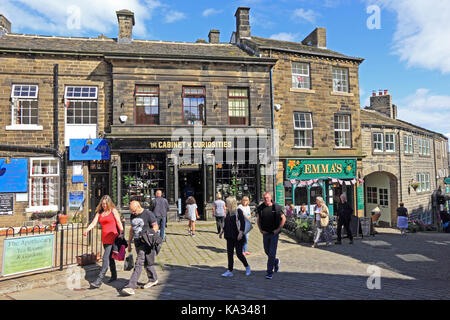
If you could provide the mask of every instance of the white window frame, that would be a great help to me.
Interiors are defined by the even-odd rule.
[[[413,137],[412,135],[408,135],[409,152],[409,154],[413,154],[414,152],[414,148]]]
[[[383,133],[381,132],[374,132],[373,135],[373,151],[376,152],[384,152],[384,140]],[[378,138],[381,138],[381,140],[380,142]],[[380,146],[381,146],[381,149],[377,147]]]
[[[423,155],[424,154],[423,151],[423,140],[422,138],[418,138],[419,150],[419,155]]]
[[[379,195],[378,193],[379,199],[379,205],[384,206],[389,206],[389,190],[385,188],[380,188],[378,189]]]
[[[426,191],[431,191],[430,177],[430,173],[426,173],[425,176],[425,181]]]
[[[60,180],[60,162],[58,158],[50,157],[36,157],[34,158],[30,158],[29,189],[29,208],[26,208],[26,212],[47,211],[59,211],[59,203],[60,189],[59,191],[61,181]],[[57,204],[45,205],[33,205],[32,190],[33,186],[32,184],[33,178],[41,178],[43,177],[52,177],[57,178],[56,189],[57,194],[55,200]],[[47,174],[33,174],[33,165],[34,161],[56,161],[56,167],[57,173]]]
[[[378,204],[378,189],[379,188],[375,187],[368,186],[367,189],[367,202],[371,204]],[[371,197],[374,195],[377,197],[375,198]]]
[[[23,84],[13,84],[11,90],[11,125],[6,126],[6,130],[43,130],[43,127],[39,125],[39,106],[38,101],[39,89],[39,85],[35,84]],[[30,103],[35,101],[38,105],[37,110],[37,124],[18,124],[16,120],[16,116],[15,116],[17,105],[19,101],[25,101]],[[22,87],[35,87],[35,94],[30,96],[31,95],[24,96],[20,95],[16,95],[15,92],[17,87],[20,87],[22,92]]]
[[[332,70],[332,74],[333,90],[334,92],[338,92],[349,93],[349,70],[348,68],[340,67],[333,67]]]
[[[352,143],[351,128],[351,116],[349,115],[345,115],[335,114],[334,117],[334,134],[335,148],[346,149],[351,148]],[[338,133],[338,137],[340,133],[344,133],[344,137],[346,132],[348,132],[349,137],[348,141],[348,145],[345,144],[341,146],[336,144],[336,133]],[[345,123],[339,121],[339,117],[346,117],[348,120],[348,129],[343,129],[337,128],[336,130],[336,117],[338,117],[338,124],[341,123]],[[339,141],[343,141],[341,137],[339,137]],[[347,142],[346,140],[345,143]]]
[[[292,88],[305,89],[311,89],[310,67],[309,63],[300,62],[292,62],[291,68],[292,76]],[[306,65],[306,73],[297,73],[293,71],[297,71],[301,68],[303,72]],[[298,81],[298,77],[306,78],[308,80],[302,81]],[[300,83],[307,84],[306,86],[299,86]]]
[[[425,142],[426,147],[425,151],[425,155],[429,155],[428,156],[431,154],[430,151],[431,147],[430,149],[430,141],[429,139],[425,139],[426,144]]]
[[[385,151],[388,152],[395,152],[396,150],[396,141],[395,134],[393,133],[386,133],[385,136]],[[392,137],[392,141],[388,141],[388,137],[390,136]],[[390,145],[392,145],[392,148],[389,148]]]
[[[66,125],[71,126],[92,126],[98,124],[98,86],[73,86],[69,85],[65,87],[64,101],[65,99],[65,121]],[[95,123],[68,123],[68,104],[72,102],[76,103],[78,102],[82,104],[87,102],[92,103],[96,103],[95,117],[96,121]],[[73,88],[74,92],[77,89],[81,89],[81,93],[85,89],[95,89],[95,97],[84,97],[80,96],[80,97],[71,96],[68,94],[69,88]],[[91,118],[91,112],[89,112],[89,122]],[[81,119],[83,119],[83,111],[82,113]],[[76,117],[74,114],[74,120]]]
[[[303,112],[295,112],[293,113],[294,131],[294,146],[297,148],[312,148],[313,146],[313,130],[312,115],[311,113]],[[307,136],[309,131],[310,137],[310,145],[306,145],[302,146],[295,143],[296,141],[296,137],[295,139],[296,133],[299,131],[305,131],[305,136]],[[305,115],[305,128],[299,127],[296,126],[296,115],[301,115],[301,114]],[[308,120],[306,117],[307,115],[309,118]]]

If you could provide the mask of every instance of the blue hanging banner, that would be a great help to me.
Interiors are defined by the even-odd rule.
[[[24,193],[28,192],[28,159],[11,159],[10,163],[6,163],[5,159],[0,159],[0,193]]]
[[[84,161],[93,160],[110,160],[110,149],[106,139],[70,139],[69,156],[69,161],[80,160]],[[87,144],[89,140],[92,144]]]

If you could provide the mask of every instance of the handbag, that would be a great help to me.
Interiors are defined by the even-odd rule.
[[[120,261],[124,261],[125,257],[125,249],[126,249],[125,245],[121,245],[118,253],[114,252],[112,254],[112,258],[115,260]]]
[[[126,258],[124,262],[124,269],[125,271],[129,271],[133,269],[134,267],[134,262],[133,255],[131,254],[129,254]]]
[[[244,233],[243,231],[244,235],[245,235],[253,229],[253,227],[251,221],[244,217],[245,222]],[[239,232],[240,228],[240,222],[238,218],[239,210],[242,214],[242,212],[239,208],[238,210],[238,214],[236,216],[236,222],[238,230]]]

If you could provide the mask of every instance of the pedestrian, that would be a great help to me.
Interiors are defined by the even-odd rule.
[[[131,252],[132,246],[132,242],[134,243],[137,256],[134,269],[128,284],[122,289],[122,294],[127,295],[134,295],[137,284],[144,266],[149,280],[144,286],[144,290],[158,284],[158,281],[156,271],[154,267],[156,255],[156,251],[148,247],[142,238],[143,234],[151,229],[153,229],[155,233],[159,230],[156,217],[154,213],[148,209],[144,209],[138,201],[134,200],[130,204],[131,217],[130,218],[131,225],[129,235],[128,252]]]
[[[155,196],[155,200],[154,198],[152,202],[153,212],[156,217],[159,229],[160,236],[163,240],[164,242],[166,239],[165,234],[165,230],[167,219],[167,213],[169,209],[169,205],[167,199],[165,199],[162,195],[162,190],[157,190]]]
[[[241,209],[246,219],[251,222],[251,210],[249,204],[249,198],[246,196],[244,196],[241,201],[241,203],[238,207],[238,209]],[[244,256],[250,255],[250,252],[248,252],[248,247],[249,233],[247,233],[246,235],[245,233],[246,241],[243,247],[243,252]]]
[[[371,212],[371,222],[372,220],[371,227],[371,235],[373,235],[373,236],[378,233],[375,229],[377,222],[381,216],[381,211],[379,207],[377,205]]]
[[[303,203],[300,208],[299,216],[302,217],[308,217],[309,213],[306,207],[306,205],[307,204]]]
[[[404,203],[402,202],[399,203],[399,208],[396,209],[397,214],[398,218],[397,219],[397,226],[400,230],[402,235],[406,236],[406,230],[408,227],[408,221],[409,215],[408,210],[404,207]]]
[[[102,268],[95,281],[91,282],[90,285],[93,288],[99,288],[103,282],[105,275],[110,267],[111,273],[111,277],[108,283],[114,282],[117,278],[117,274],[115,262],[112,256],[112,251],[115,241],[118,236],[124,237],[123,231],[124,231],[119,212],[117,210],[110,196],[104,194],[95,210],[95,214],[94,219],[83,234],[85,236],[100,222],[102,232],[101,234],[101,238],[104,250],[102,262]]]
[[[195,238],[195,221],[200,218],[199,217],[196,202],[194,197],[192,196],[191,196],[187,198],[186,202],[186,206],[185,217],[189,220],[188,225],[188,235],[190,235]]]
[[[279,234],[286,221],[286,218],[281,206],[272,202],[272,195],[267,191],[263,196],[264,202],[257,207],[257,224],[260,231],[263,235],[263,243],[265,252],[268,257],[266,279],[272,279],[273,275],[273,272],[279,272],[280,259],[276,258],[276,254],[279,236]]]
[[[221,239],[223,234],[227,242],[228,270],[221,275],[224,277],[233,277],[234,252],[235,250],[238,258],[243,264],[246,269],[246,274],[248,277],[251,273],[251,269],[243,253],[243,246],[246,242],[246,238],[244,237],[245,223],[245,219],[243,211],[237,207],[237,202],[235,197],[230,196],[226,200],[227,214],[224,220],[224,224],[223,231],[218,235]],[[237,222],[239,219],[239,230]]]
[[[316,197],[316,205],[314,208],[314,212],[315,220],[314,218],[315,231],[315,235],[314,242],[312,246],[313,248],[316,247],[322,233],[324,233],[326,240],[327,245],[331,244],[331,235],[329,231],[328,225],[329,221],[329,211],[322,197]]]
[[[350,227],[351,217],[353,214],[353,208],[348,204],[346,194],[340,194],[340,201],[337,207],[337,217],[338,221],[337,226],[337,239],[336,244],[342,244],[341,239],[341,235],[342,227],[344,227],[347,235],[350,240],[349,244],[353,244],[353,236]]]
[[[286,206],[286,218],[288,219],[292,219],[294,218],[295,210],[295,205],[293,204],[288,204],[290,205]]]
[[[216,201],[214,201],[212,209],[214,215],[216,219],[217,231],[217,235],[218,233],[219,235],[223,228],[224,219],[226,214],[226,205],[224,201],[223,202],[221,193],[217,193],[216,197]]]

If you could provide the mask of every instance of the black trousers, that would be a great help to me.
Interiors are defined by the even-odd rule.
[[[350,218],[344,218],[340,217],[338,218],[337,231],[337,241],[341,241],[341,235],[342,227],[344,227],[347,234],[350,240],[353,240],[353,236],[350,227]]]
[[[244,267],[248,267],[248,263],[243,253],[243,246],[245,243],[245,235],[239,242],[235,239],[226,239],[227,243],[228,265],[228,269],[229,271],[233,271],[234,259],[234,249],[236,249],[236,254],[239,260],[243,263]]]
[[[226,217],[214,217],[216,218],[217,232],[219,233],[223,230],[224,218]]]

